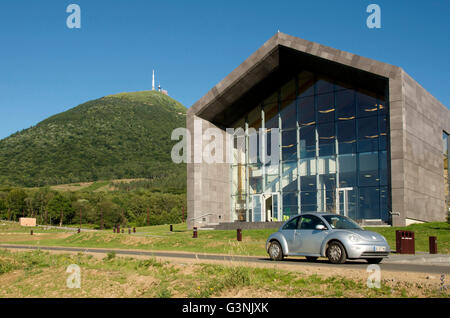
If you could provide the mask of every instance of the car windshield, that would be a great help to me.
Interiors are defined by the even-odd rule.
[[[323,216],[323,217],[329,224],[332,228],[333,229],[355,229],[362,230],[362,229],[359,225],[349,218],[344,216],[338,215],[325,215],[327,216]]]

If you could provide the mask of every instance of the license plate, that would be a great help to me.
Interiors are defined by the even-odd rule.
[[[375,246],[374,249],[375,252],[382,252],[386,251],[386,247],[382,246]]]

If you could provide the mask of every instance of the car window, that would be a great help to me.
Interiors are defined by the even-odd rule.
[[[309,215],[307,216],[302,216],[298,223],[298,229],[303,230],[313,230],[317,227],[316,226],[320,224],[325,226],[325,223],[318,217],[313,215]]]
[[[297,228],[297,224],[299,217],[297,217],[293,219],[284,225],[283,230],[295,230]]]
[[[338,215],[328,215],[324,216],[325,220],[329,223],[332,229],[355,229],[362,230],[362,228],[356,223],[349,218],[344,216]]]

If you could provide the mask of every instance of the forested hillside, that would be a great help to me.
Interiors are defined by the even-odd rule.
[[[143,178],[156,180],[165,187],[184,189],[186,180],[186,166],[173,164],[169,154],[174,143],[170,139],[172,129],[185,126],[185,118],[186,108],[174,99],[155,91],[144,92],[124,93],[105,97],[85,103],[67,111],[51,117],[30,128],[14,134],[0,141],[0,184],[24,187],[37,187],[78,182],[132,178]]]

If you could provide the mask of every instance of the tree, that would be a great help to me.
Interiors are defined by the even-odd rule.
[[[67,223],[71,223],[74,217],[75,212],[72,206],[72,203],[69,198],[59,193],[50,200],[47,207],[50,218],[53,224],[62,223],[62,222]],[[61,218],[61,213],[62,215],[62,221]]]
[[[120,223],[121,223],[121,221],[122,215],[120,206],[114,203],[108,199],[103,199],[102,201],[98,203],[97,208],[97,210],[102,212],[103,216],[103,223],[105,228],[111,228]],[[100,225],[101,220],[101,216],[98,212],[97,214],[97,218],[95,223]]]
[[[10,211],[10,217],[14,220],[16,219],[17,215],[22,215],[22,213],[25,209],[26,207],[25,200],[27,196],[26,192],[22,189],[14,189],[9,192],[6,199],[7,205],[7,206]]]
[[[71,204],[74,210],[74,217],[73,222],[76,223],[82,222],[89,223],[93,223],[92,220],[92,213],[93,209],[89,201],[86,199],[81,198]],[[81,215],[81,220],[80,219],[80,213]]]
[[[0,218],[5,219],[7,218],[7,212],[8,208],[7,207],[7,203],[6,198],[7,200],[7,194],[3,192],[0,192]]]
[[[33,203],[33,209],[34,211],[38,211],[39,215],[36,215],[37,221],[41,224],[48,221],[47,212],[47,208],[49,201],[53,198],[56,193],[57,192],[51,191],[49,187],[45,187],[40,189],[33,194],[32,205]]]

